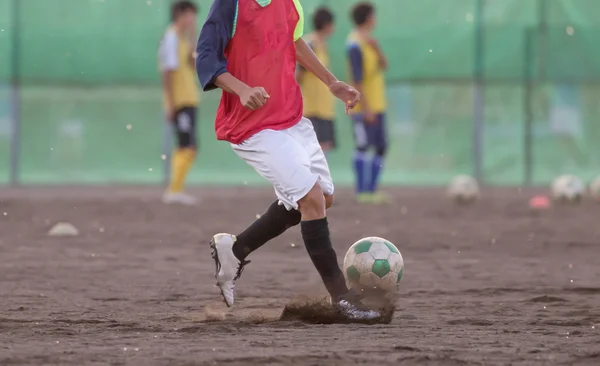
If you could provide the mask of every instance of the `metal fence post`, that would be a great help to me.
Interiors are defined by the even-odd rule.
[[[523,141],[524,157],[524,179],[527,186],[532,186],[533,152],[533,79],[533,38],[536,33],[534,29],[526,29],[524,32],[524,48],[523,67],[524,89],[523,97],[524,117],[524,137]]]
[[[173,143],[172,126],[169,122],[165,121],[163,124],[162,144],[162,148],[163,152],[162,158],[164,158],[163,165],[163,185],[167,185],[169,181],[170,177],[171,163],[171,153]]]
[[[10,127],[10,164],[9,181],[12,186],[19,184],[20,144],[20,122],[20,53],[20,26],[20,0],[13,0],[12,7],[13,11],[12,16],[13,20],[12,45],[11,86],[11,120]]]
[[[475,85],[473,99],[473,134],[472,138],[473,148],[473,163],[474,175],[477,180],[483,183],[483,161],[484,115],[485,93],[484,72],[484,21],[483,17],[484,13],[484,0],[476,0],[475,20],[476,24],[475,28],[474,67],[474,79]]]

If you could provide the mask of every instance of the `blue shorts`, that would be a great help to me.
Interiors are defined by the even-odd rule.
[[[369,123],[365,121],[362,114],[356,114],[352,115],[354,135],[356,148],[358,150],[364,151],[370,148],[373,148],[377,150],[387,150],[387,135],[385,119],[385,113],[380,113],[376,115],[376,119],[374,123]]]

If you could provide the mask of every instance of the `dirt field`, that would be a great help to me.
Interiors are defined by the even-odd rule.
[[[1,189],[0,195],[0,365],[355,365],[600,365],[600,205],[585,201],[580,207],[557,207],[536,218],[525,206],[531,193],[512,188],[485,192],[485,198],[472,207],[455,207],[445,200],[442,191],[408,189],[392,191],[396,203],[387,207],[369,207],[354,205],[348,192],[340,192],[338,203],[330,213],[332,235],[341,261],[346,249],[360,236],[385,236],[399,247],[405,259],[405,275],[395,317],[390,325],[312,325],[277,320],[285,304],[298,295],[319,295],[325,292],[301,244],[299,229],[293,229],[251,256],[252,261],[237,284],[239,304],[230,313],[219,303],[207,241],[215,232],[239,232],[274,199],[269,189],[234,189],[198,190],[204,201],[196,208],[165,206],[158,201],[159,190],[148,188]],[[56,239],[44,234],[57,221],[70,221],[81,230],[80,237]]]

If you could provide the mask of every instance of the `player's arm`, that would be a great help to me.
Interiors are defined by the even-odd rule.
[[[369,39],[369,43],[376,53],[377,54],[380,68],[385,71],[388,67],[388,63],[387,58],[383,52],[383,51],[379,43],[373,38]]]
[[[197,56],[196,65],[197,74],[204,91],[208,91],[219,88],[229,93],[235,94],[240,97],[241,103],[246,107],[253,110],[261,107],[269,96],[263,88],[252,88],[235,77],[227,71],[227,60],[225,56],[225,50],[233,35],[234,24],[236,16],[236,0],[214,0],[209,12],[207,19],[201,30],[196,49]]]
[[[322,64],[308,44],[301,38],[299,37],[295,39],[297,61],[301,65],[308,71],[312,73],[320,80],[329,87],[331,93],[339,99],[343,101],[346,106],[346,112],[356,106],[361,99],[361,94],[355,89],[341,81],[340,81]]]
[[[162,85],[167,104],[166,109],[167,117],[170,121],[173,117],[174,111],[174,98],[173,77],[175,70],[179,67],[178,50],[178,40],[177,35],[173,32],[167,32],[161,43],[159,53],[161,72]]]
[[[321,62],[317,57],[311,48],[303,38],[299,38],[295,41],[296,47],[296,54],[298,63],[306,70],[312,73],[324,83],[329,86],[338,81],[338,80]]]
[[[300,82],[307,71],[305,67],[303,66],[298,62],[296,70],[296,78],[298,82]],[[314,48],[312,42],[306,42],[313,52],[314,52]]]

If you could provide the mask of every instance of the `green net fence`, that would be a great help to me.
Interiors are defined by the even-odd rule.
[[[376,0],[378,20],[377,33],[390,60],[388,79],[390,151],[384,175],[386,184],[441,184],[453,175],[474,172],[474,97],[478,70],[482,76],[484,113],[481,140],[481,165],[484,181],[494,184],[523,184],[529,170],[534,183],[545,183],[558,174],[570,172],[588,179],[600,173],[600,104],[600,17],[599,0],[419,0]],[[21,183],[160,183],[164,178],[164,130],[156,56],[158,44],[168,20],[169,0],[0,0],[0,183],[9,182],[11,134],[11,80],[18,79],[20,123],[18,178]],[[219,96],[218,92],[204,94],[200,110],[200,157],[189,179],[192,183],[255,184],[262,180],[234,155],[226,143],[215,141],[212,125]],[[330,43],[333,68],[337,75],[346,76],[345,39],[350,29],[349,12],[353,2],[345,0],[302,0],[307,17],[320,5],[328,5],[336,14],[336,32]],[[353,147],[350,123],[340,107],[336,125],[340,147],[329,159],[338,184],[352,183],[350,159]],[[210,2],[200,1],[202,21]],[[531,165],[527,164],[527,150],[532,152]],[[528,146],[525,142],[528,130],[532,137]]]

